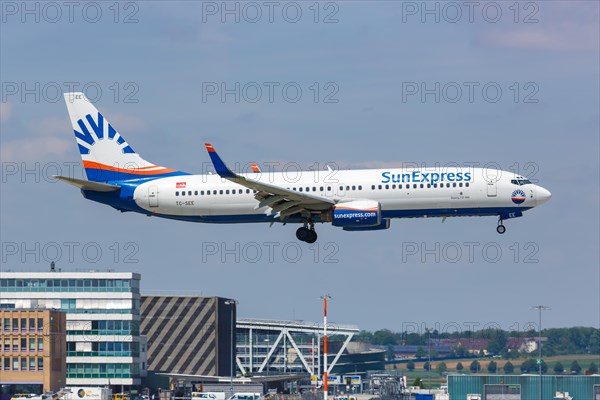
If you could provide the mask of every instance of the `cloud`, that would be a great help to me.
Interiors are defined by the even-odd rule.
[[[484,30],[480,32],[479,39],[485,44],[497,47],[542,50],[565,52],[597,52],[599,47],[599,10],[597,2],[582,3],[576,2],[544,2],[540,7],[539,12],[533,16],[538,20],[534,23],[513,23],[493,25],[488,24]]]

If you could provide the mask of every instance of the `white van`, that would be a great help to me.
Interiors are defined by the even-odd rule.
[[[225,400],[226,397],[224,392],[192,392],[192,400]]]

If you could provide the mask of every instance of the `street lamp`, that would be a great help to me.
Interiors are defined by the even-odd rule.
[[[551,308],[547,306],[543,305],[538,305],[536,306],[532,306],[531,309],[538,310],[539,314],[539,323],[538,328],[539,326],[538,344],[539,356],[538,360],[539,372],[539,396],[540,400],[542,400],[542,345],[541,341],[542,321],[542,311],[550,310]]]
[[[231,327],[230,325],[231,333],[231,346],[230,369],[230,390],[231,396],[233,393],[233,380],[234,372],[233,361],[236,353],[235,350],[235,339],[234,341],[236,330],[236,326],[234,323],[234,317],[235,305],[239,304],[239,302],[235,300],[225,300],[224,304],[232,306],[230,316],[231,314]]]

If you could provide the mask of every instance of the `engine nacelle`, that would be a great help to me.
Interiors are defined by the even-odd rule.
[[[332,225],[342,227],[363,227],[376,226],[381,224],[381,207],[379,202],[371,200],[359,200],[350,202],[338,204],[334,206],[331,212]]]

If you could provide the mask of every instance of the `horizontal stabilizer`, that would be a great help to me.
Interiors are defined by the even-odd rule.
[[[57,179],[65,182],[77,187],[83,190],[88,190],[100,192],[107,192],[116,191],[120,189],[121,187],[117,185],[108,184],[84,180],[61,176],[52,176]]]

